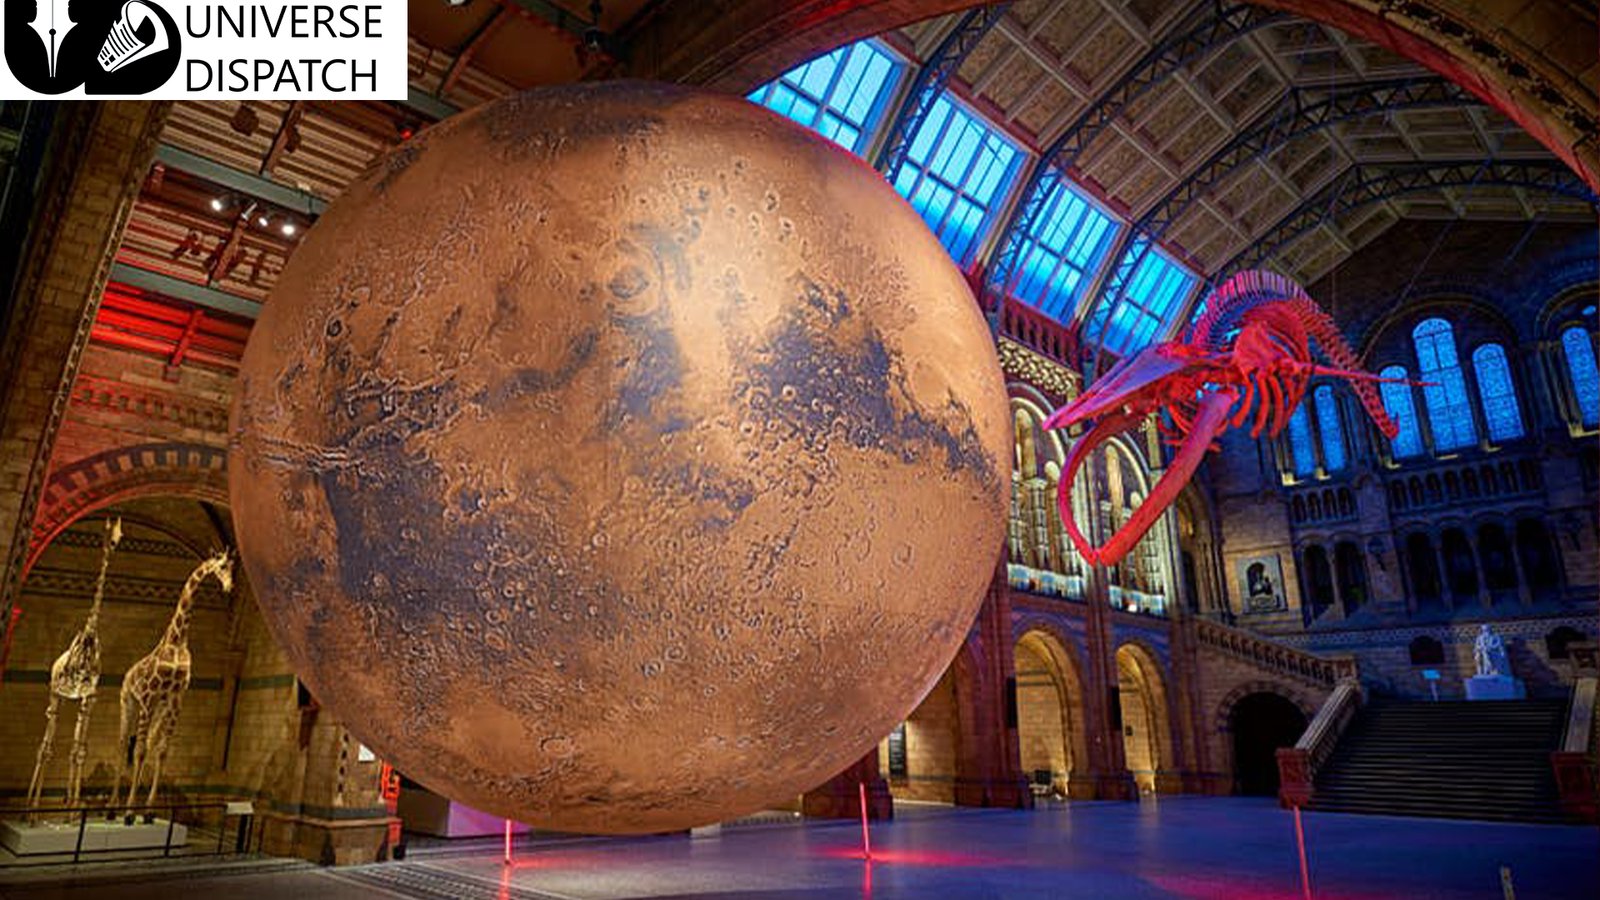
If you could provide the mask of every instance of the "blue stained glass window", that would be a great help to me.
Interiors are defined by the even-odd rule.
[[[1523,424],[1506,354],[1499,344],[1484,344],[1473,351],[1472,360],[1485,420],[1490,439],[1497,442],[1517,439],[1523,436]]]
[[[1118,229],[1117,221],[1098,209],[1062,178],[1056,183],[1023,245],[1018,272],[1009,292],[1060,322],[1070,321],[1082,291],[1086,290]]]
[[[841,146],[858,154],[865,152],[884,109],[893,95],[906,67],[876,41],[869,39],[842,47],[793,69],[751,93],[748,98],[817,131]]]
[[[1324,469],[1329,472],[1339,471],[1345,467],[1345,446],[1338,404],[1332,387],[1326,384],[1315,388],[1314,397],[1323,454]]]
[[[939,95],[913,137],[905,160],[894,175],[894,186],[923,217],[959,265],[967,266],[1024,158],[1022,152],[996,130],[953,101],[947,93]]]
[[[1102,346],[1113,353],[1124,355],[1138,351],[1153,341],[1180,311],[1183,301],[1195,286],[1196,278],[1159,251],[1155,250],[1146,254],[1128,281],[1121,303],[1113,309],[1102,338]],[[1140,254],[1146,245],[1146,239],[1141,238],[1132,242],[1127,252],[1131,257]],[[1101,297],[1101,303],[1113,302],[1115,298]]]
[[[1296,475],[1303,478],[1312,475],[1316,469],[1314,443],[1307,408],[1309,404],[1302,400],[1290,417],[1287,429],[1292,459],[1293,470]]]
[[[1418,358],[1420,379],[1434,384],[1423,389],[1424,402],[1436,450],[1449,451],[1469,446],[1477,442],[1476,427],[1472,417],[1469,397],[1463,373],[1459,365],[1452,326],[1443,319],[1431,318],[1420,323],[1413,331],[1413,340]]]
[[[1579,408],[1582,424],[1592,427],[1600,423],[1600,370],[1598,370],[1592,339],[1586,328],[1574,325],[1563,331],[1561,338],[1574,393]]]
[[[1379,387],[1383,404],[1390,417],[1395,421],[1399,429],[1391,444],[1393,454],[1396,459],[1404,459],[1421,455],[1424,449],[1411,386],[1407,384],[1391,383],[1382,383]],[[1384,368],[1380,373],[1381,377],[1388,379],[1409,379],[1409,372],[1402,366],[1395,365]]]

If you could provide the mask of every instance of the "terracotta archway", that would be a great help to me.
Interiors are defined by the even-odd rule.
[[[1136,640],[1126,642],[1116,647],[1115,656],[1118,668],[1127,764],[1142,792],[1153,792],[1162,786],[1161,774],[1175,769],[1177,759],[1171,724],[1172,720],[1166,677],[1158,657],[1149,647]]]
[[[1074,775],[1084,775],[1090,767],[1087,720],[1081,663],[1068,642],[1051,628],[1037,625],[1025,629],[1016,641],[1015,658],[1021,763],[1025,776],[1040,770],[1052,770],[1053,787],[1071,796],[1075,794]],[[1079,782],[1092,791],[1092,783],[1079,778]]]
[[[184,497],[226,505],[227,499],[226,453],[221,449],[203,445],[171,442],[146,444],[113,449],[74,462],[51,472],[41,496],[21,574],[23,580],[54,537],[76,520],[96,510],[135,498],[160,495]]]
[[[1578,4],[1547,0],[1497,6],[1449,0],[1253,0],[1335,27],[1412,59],[1464,87],[1512,119],[1574,169],[1592,187],[1600,189],[1600,127],[1595,94],[1553,59],[1547,45],[1596,32],[1593,15],[1585,19]],[[697,0],[661,0],[619,36],[626,49],[628,75],[699,84],[744,93],[820,52],[925,19],[982,5],[972,0],[749,0],[736,4],[715,4]]]
[[[1251,679],[1235,685],[1216,706],[1212,713],[1212,757],[1221,772],[1225,773],[1227,790],[1232,791],[1236,765],[1234,757],[1233,717],[1236,706],[1246,697],[1256,694],[1274,694],[1287,700],[1299,709],[1308,723],[1315,717],[1318,706],[1310,695],[1293,684],[1261,679]]]

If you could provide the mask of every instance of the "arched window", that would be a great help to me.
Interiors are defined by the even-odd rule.
[[[1464,376],[1459,363],[1451,324],[1442,319],[1430,318],[1420,323],[1413,331],[1413,339],[1418,359],[1420,379],[1433,385],[1423,389],[1426,410],[1432,430],[1435,449],[1441,451],[1460,449],[1476,443],[1477,437]]]
[[[1323,454],[1323,463],[1325,470],[1330,472],[1342,470],[1345,464],[1345,447],[1338,407],[1331,385],[1321,385],[1314,390],[1314,398]]]
[[[1560,562],[1556,555],[1548,531],[1543,522],[1537,519],[1524,519],[1517,522],[1515,529],[1515,545],[1522,564],[1522,569],[1535,599],[1542,599],[1559,590],[1561,575]]]
[[[1434,638],[1426,636],[1420,636],[1410,642],[1409,649],[1410,660],[1412,665],[1438,665],[1444,663],[1444,649],[1442,643]]]
[[[1398,460],[1421,455],[1424,449],[1410,385],[1401,383],[1382,383],[1380,387],[1381,398],[1386,411],[1399,427],[1399,431],[1391,443],[1393,456]],[[1404,366],[1394,365],[1383,369],[1380,374],[1385,379],[1407,379],[1410,375]]]
[[[1294,474],[1302,478],[1311,476],[1316,471],[1316,462],[1314,445],[1306,402],[1302,401],[1291,416],[1288,426],[1288,434]]]
[[[1479,587],[1476,564],[1470,543],[1463,531],[1455,528],[1444,531],[1441,544],[1445,567],[1445,578],[1450,592],[1457,601],[1466,601],[1477,597]]]
[[[1334,556],[1334,568],[1345,615],[1349,616],[1366,603],[1368,596],[1368,584],[1364,556],[1358,547],[1352,542],[1344,541],[1336,544]]]
[[[1334,597],[1334,578],[1327,552],[1322,546],[1312,545],[1305,551],[1303,557],[1305,585],[1308,603],[1306,619],[1308,623],[1317,619],[1333,605]]]
[[[1517,577],[1512,556],[1511,543],[1504,529],[1498,524],[1486,523],[1477,530],[1478,546],[1486,584],[1493,593],[1514,592],[1517,586]]]
[[[1562,332],[1561,339],[1574,394],[1579,409],[1582,424],[1592,427],[1600,423],[1600,370],[1598,370],[1592,340],[1586,328],[1574,325]]]
[[[1585,641],[1585,636],[1581,632],[1569,626],[1560,626],[1547,633],[1545,640],[1548,657],[1553,660],[1570,658],[1569,644]]]
[[[1473,352],[1472,360],[1489,437],[1494,441],[1508,441],[1523,437],[1523,423],[1505,351],[1501,345],[1492,343],[1480,346]]]
[[[1420,532],[1409,536],[1406,541],[1403,565],[1410,575],[1415,598],[1419,606],[1439,604],[1442,594],[1439,571],[1435,551],[1429,538]]]

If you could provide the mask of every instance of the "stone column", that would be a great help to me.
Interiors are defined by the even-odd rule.
[[[888,784],[880,772],[878,747],[874,746],[867,754],[830,780],[804,794],[801,808],[804,815],[812,817],[835,818],[858,818],[861,813],[861,787],[866,786],[867,818],[875,820],[893,819],[893,801]]]
[[[1119,683],[1111,625],[1108,569],[1101,566],[1086,566],[1086,637],[1088,661],[1085,682],[1085,716],[1088,726],[1090,764],[1087,776],[1094,786],[1095,797],[1099,799],[1137,800],[1138,794],[1132,774],[1128,771],[1121,727],[1113,716],[1113,703],[1120,709]]]

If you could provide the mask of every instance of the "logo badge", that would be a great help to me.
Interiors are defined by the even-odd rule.
[[[409,95],[408,0],[335,0],[310,4],[301,0],[244,0],[222,3],[215,0],[1,0],[0,37],[6,64],[0,67],[0,100],[90,97],[185,100],[403,100]]]
[[[181,57],[182,36],[173,16],[152,0],[126,0],[122,3],[87,0],[6,0],[4,57],[11,73],[24,87],[41,94],[64,94],[82,86],[86,95],[143,95],[161,87],[176,73]]]

